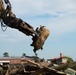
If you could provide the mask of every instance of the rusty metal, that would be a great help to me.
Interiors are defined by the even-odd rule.
[[[11,5],[9,1],[10,0],[3,0],[5,1],[1,0],[0,1],[0,20],[3,22],[0,24],[4,24],[2,23],[6,24],[3,26],[7,26],[12,28],[17,29],[28,36],[32,36],[32,41],[33,41],[31,45],[32,46],[34,47],[34,52],[36,53],[37,50],[42,49],[45,41],[49,35],[50,34],[48,29],[44,28],[44,26],[40,27],[39,31],[36,27],[36,30],[34,30],[34,29],[31,25],[19,18],[17,18],[15,14],[13,14]],[[5,4],[6,6],[7,7],[4,6]],[[5,28],[5,30],[6,30],[6,29]]]

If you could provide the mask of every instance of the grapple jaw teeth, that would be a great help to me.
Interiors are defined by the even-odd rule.
[[[43,46],[45,42],[45,41],[48,37],[50,33],[50,31],[43,26],[42,27],[38,28],[40,29],[36,28],[36,31],[38,35],[39,36],[35,35],[32,37],[32,41],[33,41],[31,45],[32,46],[35,48],[33,50],[35,54],[37,50],[41,49],[42,51],[43,47]]]

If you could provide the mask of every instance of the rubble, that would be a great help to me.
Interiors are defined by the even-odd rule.
[[[4,69],[4,66],[0,66],[3,67],[3,71],[2,74],[5,75],[67,75],[63,72],[61,72],[47,67],[43,67],[39,68],[41,67],[31,66],[23,66],[18,68],[17,66],[13,67],[14,68],[6,67]],[[29,67],[28,69],[26,68]],[[7,68],[7,69],[6,70],[6,68]]]
[[[57,63],[51,63],[50,61],[50,63],[44,60],[42,61],[43,60],[36,62],[35,61],[23,58],[22,57],[21,62],[20,64],[12,64],[14,65],[10,64],[4,65],[0,65],[0,72],[1,74],[0,75],[76,75],[76,62],[74,61],[68,61],[68,59],[65,63],[61,63],[61,64],[57,62]],[[58,60],[60,59],[59,57]],[[55,60],[57,61],[57,59]],[[52,66],[49,66],[50,65]]]

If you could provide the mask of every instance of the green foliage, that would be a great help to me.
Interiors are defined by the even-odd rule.
[[[63,57],[67,59],[68,59],[69,62],[73,62],[73,59],[71,57],[65,56]]]
[[[8,52],[4,52],[3,56],[5,57],[9,57],[9,56]]]

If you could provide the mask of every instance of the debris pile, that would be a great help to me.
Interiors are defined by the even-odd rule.
[[[30,60],[26,60],[32,64],[27,64],[13,65],[13,66],[9,64],[6,66],[0,65],[1,69],[1,75],[67,75],[63,72],[61,72],[51,68],[47,67],[42,67],[41,65]]]
[[[9,64],[11,63],[4,65],[0,65],[0,75],[76,75],[76,62],[72,60],[73,59],[66,57],[68,58],[61,56],[58,58],[50,59],[48,60],[52,60],[50,62],[46,61],[43,59],[36,62],[33,60],[23,58],[25,57],[21,58],[20,62],[21,60],[21,63],[19,64]],[[63,62],[64,61],[66,62]]]

